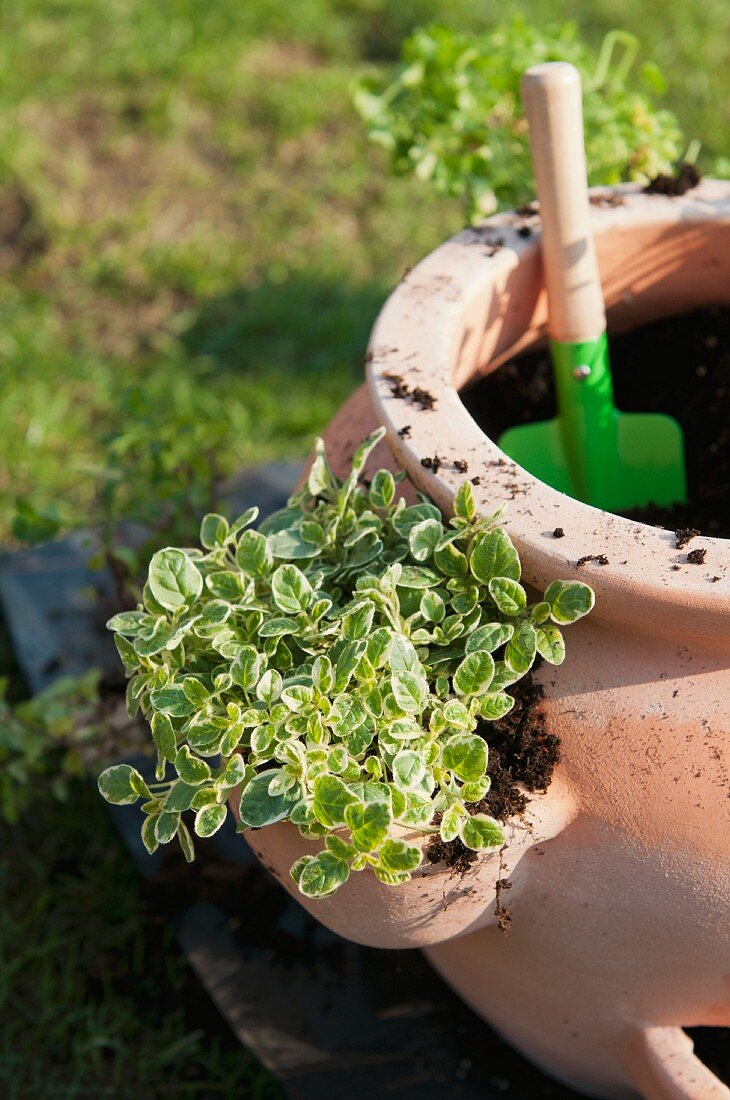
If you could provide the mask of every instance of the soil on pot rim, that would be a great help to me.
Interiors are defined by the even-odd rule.
[[[529,800],[525,792],[545,791],[551,782],[554,769],[559,760],[559,737],[548,730],[542,703],[544,691],[529,673],[509,690],[516,702],[505,718],[495,722],[481,721],[476,730],[489,745],[488,771],[492,785],[484,799],[467,807],[471,813],[485,813],[502,822],[523,812]],[[433,863],[444,862],[456,872],[464,872],[479,854],[467,848],[459,838],[446,843],[436,834],[426,848],[426,857]]]
[[[730,308],[711,307],[685,315],[668,318],[609,340],[616,404],[624,412],[663,412],[677,419],[684,430],[688,481],[688,503],[665,509],[652,505],[627,513],[629,518],[673,530],[686,539],[689,529],[713,537],[730,538],[730,510],[727,505],[730,485]],[[495,440],[510,426],[552,418],[556,414],[552,374],[546,348],[506,364],[462,393],[463,403],[480,426]]]

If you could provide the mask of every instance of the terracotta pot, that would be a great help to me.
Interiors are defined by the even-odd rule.
[[[508,499],[507,528],[520,552],[526,581],[541,590],[553,578],[579,578],[594,585],[598,601],[593,615],[567,631],[568,659],[561,669],[542,669],[549,724],[562,738],[562,762],[547,794],[531,799],[525,822],[511,822],[506,851],[480,858],[463,878],[430,864],[405,887],[386,888],[365,873],[355,875],[332,900],[303,903],[325,924],[351,939],[383,947],[425,945],[432,964],[473,1009],[545,1070],[594,1096],[718,1100],[730,1093],[696,1058],[682,1027],[730,1024],[730,766],[727,716],[730,709],[730,541],[704,537],[706,568],[685,564],[671,533],[598,511],[553,491],[510,462],[468,415],[457,389],[544,338],[545,308],[537,235],[522,238],[517,215],[502,215],[445,243],[411,272],[386,303],[371,338],[367,385],[337,414],[326,435],[331,454],[341,469],[366,431],[383,422],[388,432],[371,465],[405,466],[413,483],[447,511],[461,478],[451,462],[462,457],[482,480],[474,494],[485,511]],[[623,204],[592,210],[611,333],[712,303],[730,304],[730,184],[709,180],[680,200],[621,190]],[[315,850],[288,824],[247,834],[251,847],[295,895],[287,869],[302,852]],[[437,403],[430,412],[393,396],[389,373],[432,393]],[[509,876],[512,928],[506,936],[495,924],[495,882]],[[577,558],[605,552],[611,564],[576,568]],[[444,463],[435,476],[419,460],[438,452]],[[489,244],[499,235],[505,246],[495,251]],[[565,538],[553,539],[554,527],[564,527]]]

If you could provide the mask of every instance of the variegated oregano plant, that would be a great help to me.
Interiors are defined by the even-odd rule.
[[[449,524],[426,497],[410,507],[396,494],[399,477],[380,469],[368,486],[360,480],[366,458],[383,435],[382,428],[360,445],[346,481],[333,476],[320,440],[307,484],[256,531],[256,508],[230,524],[219,514],[203,518],[200,549],[165,548],[153,556],[141,606],[109,621],[128,675],[128,706],[149,718],[158,758],[155,784],[124,763],[105,770],[98,783],[103,797],[116,804],[143,800],[142,838],[149,852],[177,837],[188,860],[193,858],[193,842],[183,815],[191,810],[197,836],[209,837],[223,825],[233,789],[240,788],[240,830],[291,820],[305,838],[325,840],[290,871],[303,895],[319,898],[332,894],[353,872],[371,868],[379,880],[392,886],[407,881],[423,857],[413,833],[439,833],[446,842],[459,837],[469,849],[492,849],[504,843],[502,826],[490,816],[469,811],[489,791],[488,748],[479,728],[506,715],[514,703],[507,689],[528,672],[537,655],[560,665],[565,653],[560,627],[585,615],[595,602],[585,583],[553,581],[538,604],[528,605],[516,549],[498,522],[500,514],[478,516],[470,482],[460,487]]]

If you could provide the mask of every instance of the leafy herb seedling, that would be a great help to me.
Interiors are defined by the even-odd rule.
[[[587,93],[584,106],[587,165],[591,184],[615,184],[627,179],[645,181],[667,170],[684,155],[685,143],[676,116],[656,102],[665,89],[664,77],[655,64],[643,64],[634,80],[631,73],[640,46],[636,37],[618,29],[607,33],[598,56],[579,38],[574,23],[540,29],[518,16],[486,33],[465,33],[434,24],[417,30],[403,43],[401,71],[386,88],[379,77],[362,78],[354,89],[354,104],[366,124],[370,139],[388,151],[394,171],[430,181],[438,193],[461,198],[472,221],[533,198],[534,188],[526,126],[519,91],[520,77],[527,68],[545,61],[571,61],[579,70]]]
[[[560,627],[587,614],[595,595],[586,584],[554,581],[538,604],[529,606],[516,550],[498,522],[500,513],[479,517],[468,481],[456,493],[454,518],[446,526],[438,509],[426,497],[410,507],[397,494],[398,477],[380,469],[366,488],[359,480],[368,456],[385,432],[381,428],[358,447],[349,476],[342,482],[331,472],[320,440],[306,486],[256,531],[254,508],[230,525],[221,515],[206,515],[201,527],[202,550],[166,548],[153,556],[140,608],[117,615],[109,622],[129,676],[128,705],[148,717],[158,754],[157,781],[149,785],[126,763],[107,769],[98,780],[102,795],[115,804],[143,800],[142,837],[149,852],[177,836],[188,859],[193,859],[193,841],[182,815],[191,811],[197,836],[210,836],[224,824],[230,792],[240,787],[240,829],[291,820],[305,838],[324,839],[324,848],[299,859],[290,872],[304,895],[317,898],[332,894],[354,872],[370,867],[380,881],[393,885],[407,881],[422,859],[412,834],[438,832],[446,842],[458,837],[473,851],[502,845],[504,831],[495,819],[469,810],[489,789],[488,748],[478,731],[481,722],[502,718],[514,704],[507,690],[531,668],[537,654],[558,665],[565,655]]]

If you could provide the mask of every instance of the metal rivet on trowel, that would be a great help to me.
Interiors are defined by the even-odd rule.
[[[584,364],[574,368],[573,373],[573,377],[581,381],[587,378],[591,373],[591,366]]]

